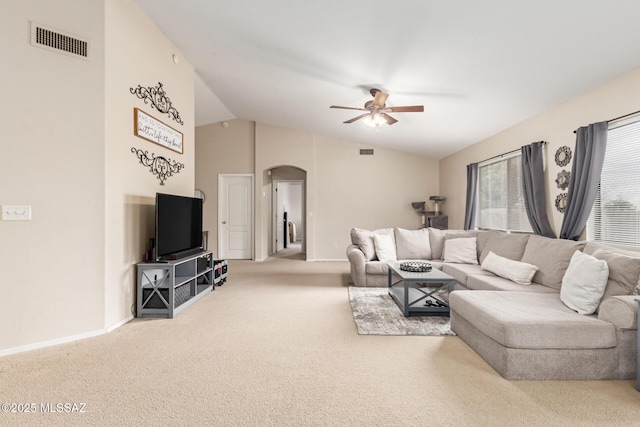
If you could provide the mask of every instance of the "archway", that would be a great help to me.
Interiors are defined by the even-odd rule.
[[[307,211],[307,193],[306,189],[307,175],[306,171],[294,166],[285,165],[272,168],[268,170],[267,175],[270,179],[271,195],[271,217],[269,235],[270,247],[269,256],[280,253],[285,250],[288,256],[296,257],[296,253],[302,253],[302,259],[306,259],[307,229],[306,215]]]

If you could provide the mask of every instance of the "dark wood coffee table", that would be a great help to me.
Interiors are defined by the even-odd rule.
[[[400,269],[400,263],[388,263],[388,279],[389,295],[396,303],[406,317],[421,315],[440,316],[449,316],[450,312],[448,301],[448,294],[445,300],[439,291],[446,290],[450,292],[454,290],[455,279],[443,272],[434,268],[428,272],[408,272]],[[431,305],[427,305],[428,300]]]

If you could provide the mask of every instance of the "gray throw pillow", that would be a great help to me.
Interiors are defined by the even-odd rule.
[[[539,268],[534,277],[533,282],[555,289],[560,290],[563,278],[574,252],[584,248],[585,243],[562,239],[549,238],[536,235],[531,235],[528,240],[521,261],[538,266]]]
[[[529,234],[520,234],[499,232],[499,233],[491,235],[486,241],[480,255],[480,262],[481,264],[490,252],[502,257],[517,261],[521,260],[525,250],[526,245],[530,236]]]

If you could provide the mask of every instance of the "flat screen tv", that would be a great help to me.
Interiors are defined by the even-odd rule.
[[[177,259],[198,252],[202,247],[202,199],[161,193],[156,193],[155,217],[156,215],[155,237],[156,259]]]

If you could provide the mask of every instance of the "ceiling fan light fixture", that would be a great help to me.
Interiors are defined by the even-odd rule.
[[[378,127],[386,123],[386,121],[382,116],[380,113],[373,113],[370,115],[366,116],[363,120],[363,121],[367,126],[372,127]]]
[[[421,105],[411,106],[403,106],[387,107],[386,102],[389,95],[377,89],[371,89],[370,93],[375,99],[366,102],[363,108],[331,105],[329,108],[343,109],[350,110],[354,110],[364,112],[359,115],[343,122],[347,125],[356,121],[362,120],[366,126],[374,128],[382,126],[383,124],[392,125],[399,121],[387,113],[423,112],[425,107]]]

